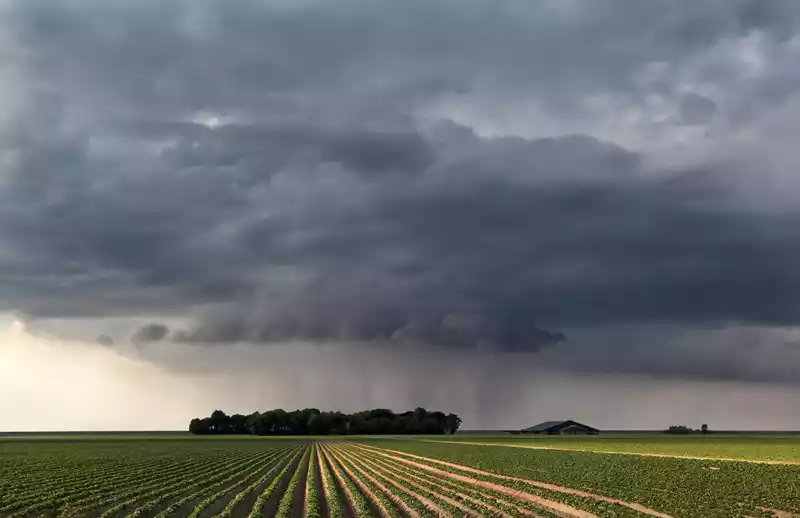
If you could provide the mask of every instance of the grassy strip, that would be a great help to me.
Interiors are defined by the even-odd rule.
[[[321,513],[319,497],[317,489],[316,467],[318,462],[317,447],[316,443],[314,443],[311,450],[308,472],[306,479],[304,510],[304,518],[321,518]]]
[[[344,477],[338,467],[334,463],[328,450],[329,446],[326,444],[323,455],[334,477],[343,489],[348,501],[356,516],[361,517],[365,517],[372,516],[373,514],[362,494],[358,490],[353,481],[346,477]]]
[[[391,492],[367,473],[362,472],[348,459],[346,460],[340,448],[331,448],[336,459],[346,476],[350,477],[364,494],[371,500],[380,511],[381,516],[388,518],[397,518],[401,516],[394,502],[391,498]],[[360,471],[362,476],[358,476],[354,471]]]
[[[323,459],[321,449],[318,444],[316,454],[320,470],[325,501],[328,509],[329,518],[343,518],[344,514],[338,495],[334,481],[330,471]]]
[[[298,451],[273,480],[271,484],[258,496],[248,517],[249,518],[266,518],[264,515],[264,505],[265,505],[280,483],[289,472],[290,469],[299,452]]]
[[[295,492],[300,482],[302,476],[304,465],[307,469],[309,459],[310,449],[308,446],[304,451],[303,456],[297,468],[293,474],[279,504],[278,510],[276,518],[290,518],[293,506],[299,503],[304,506],[304,502],[295,502]]]

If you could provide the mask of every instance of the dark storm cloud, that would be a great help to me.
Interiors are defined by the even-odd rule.
[[[703,124],[708,122],[714,114],[717,108],[715,103],[711,100],[705,97],[694,94],[686,94],[681,98],[680,112],[681,118],[684,123],[691,124]]]
[[[113,338],[108,335],[102,334],[104,335],[99,335],[96,340],[98,344],[108,347],[109,347],[113,346],[115,342],[114,342]]]
[[[721,89],[717,95],[689,93],[679,84],[642,83],[641,76],[654,64],[692,67],[699,55],[755,34],[784,49],[787,64],[800,13],[799,3],[707,0],[676,8],[674,3],[627,0],[530,4],[526,2],[277,2],[46,2],[12,2],[7,20],[19,69],[13,121],[0,127],[0,258],[1,306],[42,318],[153,314],[192,315],[195,323],[174,333],[177,340],[195,342],[367,341],[385,345],[407,342],[465,349],[535,351],[562,342],[571,329],[605,325],[796,324],[800,315],[800,276],[796,272],[800,216],[794,208],[763,210],[769,201],[744,202],[740,194],[745,165],[705,159],[696,165],[666,170],[605,136],[491,137],[436,115],[439,103],[525,106],[533,96],[551,117],[581,117],[588,102],[607,95],[639,107],[654,91],[673,104],[681,127],[730,121],[724,88],[740,70],[726,62],[697,71],[703,87]],[[742,107],[781,102],[797,91],[790,67],[776,67],[745,91]],[[166,339],[169,329],[158,324],[141,328],[132,339],[139,342]]]
[[[169,331],[168,327],[162,324],[156,323],[152,323],[141,327],[132,335],[131,340],[134,344],[144,344],[152,342],[157,342],[163,340],[168,335]]]

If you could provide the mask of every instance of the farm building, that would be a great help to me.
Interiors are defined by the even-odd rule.
[[[542,434],[562,434],[566,435],[587,434],[598,434],[599,430],[589,426],[570,420],[563,421],[549,421],[521,430],[521,433]]]

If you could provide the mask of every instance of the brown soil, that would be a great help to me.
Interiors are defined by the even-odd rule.
[[[391,478],[381,474],[375,473],[391,485],[404,492],[421,503],[437,516],[444,517],[451,517],[451,515],[431,500],[408,488],[403,486]]]
[[[411,508],[399,497],[392,491],[374,477],[363,470],[354,462],[357,470],[386,494],[398,508],[405,517],[410,518],[419,518],[419,514]]]
[[[644,506],[640,504],[628,502],[622,500],[559,485],[526,479],[517,477],[513,477],[484,471],[458,464],[420,456],[387,448],[382,450],[410,457],[424,460],[430,462],[458,469],[467,472],[517,482],[522,482],[533,486],[552,491],[586,497],[600,501],[617,504],[657,518],[674,518],[669,515]],[[374,447],[362,445],[357,446],[367,448],[373,451],[378,451],[379,449]],[[400,458],[396,460],[404,460],[409,463],[410,461]]]
[[[340,495],[343,511],[348,518],[360,518],[356,514],[353,497],[348,486],[347,486],[341,473],[333,462],[326,448],[321,450],[327,467],[327,468],[332,475],[336,488],[336,493]]]
[[[324,517],[329,515],[329,509],[327,497],[327,490],[328,486],[326,481],[323,476],[322,469],[322,460],[320,452],[319,442],[315,447],[314,462],[314,467],[316,475],[316,481],[318,498],[320,509],[320,515]]]
[[[395,470],[380,464],[372,459],[367,460],[363,458],[359,460],[366,469],[372,469],[374,473],[387,469],[390,471],[392,480],[399,480],[407,483],[409,487],[415,487],[418,483]],[[428,487],[423,487],[424,490],[433,494],[438,498],[448,504],[461,510],[465,514],[462,516],[467,516],[480,518],[482,516],[474,510],[466,506],[460,502],[449,497],[444,493]],[[506,518],[512,518],[499,509],[493,508],[493,516],[500,516]],[[456,495],[461,494],[448,489],[447,493]],[[380,474],[383,478],[387,478],[385,474]],[[481,504],[480,507],[486,508],[486,505]]]
[[[800,518],[800,515],[794,514],[789,512],[771,508],[762,507],[758,508],[764,511],[769,512],[773,514],[775,518]]]
[[[391,515],[389,511],[383,504],[377,496],[359,477],[355,475],[351,469],[342,462],[338,451],[332,449],[332,454],[339,462],[341,468],[354,482],[358,488],[367,499],[369,501],[371,501],[379,516],[386,518],[390,518]],[[367,479],[376,482],[371,476],[359,470]],[[384,490],[386,488],[382,488],[378,485],[380,489]],[[388,490],[384,492],[391,494]]]
[[[474,505],[488,509],[494,516],[505,518],[512,518],[500,509],[490,504],[484,500],[479,500],[459,491],[451,486],[446,486],[441,484],[421,477],[417,475],[411,470],[409,466],[394,463],[386,460],[379,462],[375,460],[376,464],[393,468],[399,470],[414,481],[410,483],[424,483],[436,488],[441,491],[458,496],[462,500],[470,502]],[[470,491],[481,495],[487,499],[492,500],[505,506],[512,507],[516,513],[538,518],[540,517],[532,511],[519,506],[508,500],[502,499],[486,491],[482,491],[478,488],[474,487],[469,487]]]
[[[309,458],[298,467],[301,471],[299,480],[294,492],[294,498],[290,515],[293,518],[304,518],[304,514],[306,513],[306,507],[307,501],[306,497],[308,472],[309,466]]]
[[[431,466],[379,451],[375,448],[370,447],[370,451],[407,464],[440,476],[449,478],[495,491],[518,498],[526,500],[541,508],[549,511],[564,518],[599,518],[595,515],[579,509],[532,494],[516,490],[512,488],[466,476],[448,472]],[[413,456],[429,461],[427,457]],[[478,469],[474,471],[483,474]],[[384,450],[400,453],[393,450]],[[454,464],[453,467],[462,467]],[[471,468],[465,471],[472,472]]]

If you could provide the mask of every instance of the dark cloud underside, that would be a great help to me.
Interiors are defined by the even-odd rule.
[[[761,162],[730,141],[764,129],[759,113],[775,113],[797,93],[797,71],[791,67],[800,12],[795,2],[706,0],[683,6],[661,1],[525,2],[241,2],[26,2],[12,2],[3,16],[10,36],[1,105],[13,107],[0,127],[0,308],[41,318],[164,315],[187,317],[192,323],[173,332],[158,322],[138,329],[131,339],[138,344],[169,339],[194,342],[358,341],[386,345],[408,342],[452,348],[526,352],[561,343],[570,330],[607,326],[795,325],[800,317],[799,212],[750,187]],[[487,112],[522,113],[535,104],[540,119],[519,117],[529,134],[499,136],[478,126]],[[702,151],[667,165],[632,145],[629,133]],[[681,371],[660,359],[647,372]],[[548,121],[561,121],[569,131],[547,132]],[[468,111],[475,124],[451,120]]]

